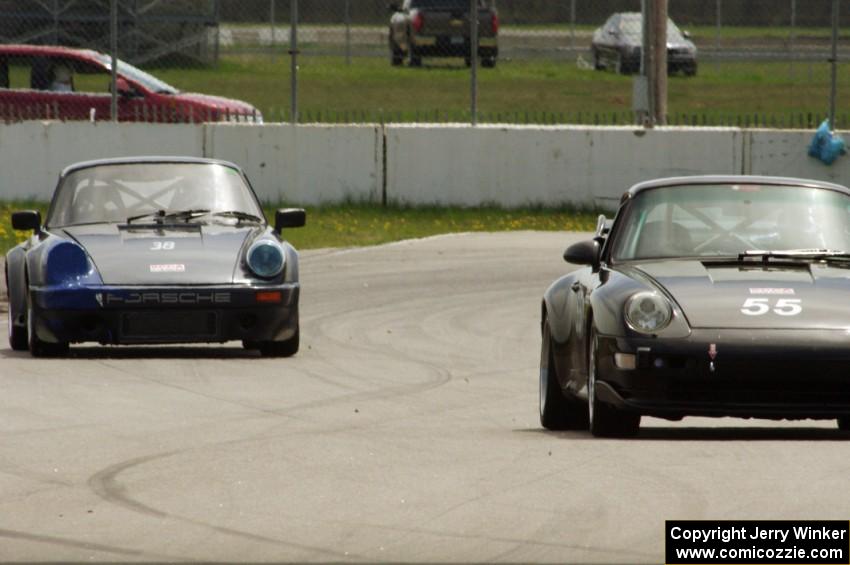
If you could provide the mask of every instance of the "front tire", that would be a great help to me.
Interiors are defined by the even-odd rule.
[[[300,328],[296,327],[294,335],[287,340],[281,341],[261,341],[257,342],[251,341],[243,341],[243,347],[246,349],[258,349],[263,357],[290,357],[294,355],[298,352],[300,345]]]
[[[496,57],[486,57],[481,59],[481,64],[483,68],[495,68],[497,60]]]
[[[26,351],[28,348],[28,343],[27,330],[26,326],[19,326],[14,323],[17,314],[14,309],[14,306],[10,296],[9,307],[7,315],[8,323],[8,339],[11,348],[16,351]],[[8,293],[9,285],[8,268],[6,271],[6,287]]]
[[[592,435],[598,437],[632,437],[638,434],[641,415],[621,410],[600,401],[596,395],[597,371],[597,358],[598,340],[596,330],[592,328],[589,336],[588,369],[588,381],[587,388],[589,427]]]
[[[37,319],[31,300],[29,289],[27,289],[27,310],[26,317],[27,321],[26,325],[28,348],[33,357],[56,357],[66,355],[69,351],[69,344],[66,342],[52,343],[43,341],[39,338],[35,329],[36,325]]]
[[[548,323],[544,318],[541,352],[539,383],[539,408],[541,425],[545,428],[551,430],[566,430],[587,429],[588,425],[586,406],[574,399],[567,398],[561,390],[554,361],[554,349]]]
[[[402,50],[396,45],[392,38],[392,33],[390,30],[390,37],[389,42],[391,57],[391,66],[399,66],[403,64],[404,54]]]

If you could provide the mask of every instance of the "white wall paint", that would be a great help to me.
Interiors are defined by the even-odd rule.
[[[387,193],[390,201],[412,204],[446,203],[468,205],[490,202],[511,206],[539,203],[554,204],[567,203],[599,204],[617,200],[628,187],[637,182],[657,177],[702,174],[740,174],[742,166],[742,131],[736,128],[659,128],[652,130],[631,127],[533,126],[441,126],[387,125]]]
[[[629,127],[413,125],[283,125],[223,124],[189,125],[27,122],[0,125],[0,199],[23,198],[50,199],[60,169],[74,162],[95,158],[140,155],[181,155],[214,157],[234,161],[245,169],[262,200],[307,204],[350,200],[381,202],[386,190],[387,201],[400,203],[474,205],[491,202],[507,206],[572,203],[588,205],[614,205],[624,190],[638,181],[664,176],[748,173],[816,178],[846,184],[850,181],[850,156],[843,156],[831,168],[805,155],[813,132],[724,128],[659,128],[652,130]]]
[[[50,200],[59,174],[63,168],[76,162],[90,159],[134,155],[175,155],[202,156],[203,126],[191,125],[135,124],[131,127],[117,127],[110,123],[67,122],[24,122],[14,124],[0,125],[0,199],[27,199]]]

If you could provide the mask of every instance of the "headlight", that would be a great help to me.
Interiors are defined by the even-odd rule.
[[[270,240],[261,240],[253,243],[247,253],[247,263],[250,270],[260,277],[267,278],[273,277],[279,274],[283,270],[285,259],[282,249],[278,244]]]
[[[65,241],[58,243],[50,248],[47,253],[46,264],[46,282],[51,285],[68,284],[78,283],[89,274],[90,266],[86,253],[80,246],[70,242]]]
[[[636,331],[643,333],[655,333],[668,325],[672,316],[672,309],[667,299],[654,292],[643,291],[636,293],[629,298],[625,305],[625,315],[628,325]]]

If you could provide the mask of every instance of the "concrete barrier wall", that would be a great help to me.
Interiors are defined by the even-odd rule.
[[[64,167],[76,162],[90,159],[134,155],[177,155],[202,156],[203,144],[203,127],[189,125],[136,124],[131,127],[117,127],[112,124],[80,122],[74,123],[48,122],[23,122],[0,126],[0,198],[49,200],[52,195],[58,175]]]
[[[648,178],[698,174],[769,174],[822,179],[845,184],[850,183],[850,156],[841,157],[831,168],[805,155],[812,132],[726,128],[692,128],[576,127],[429,125],[265,125],[231,124],[182,125],[28,122],[0,126],[0,199],[50,199],[58,172],[70,163],[94,158],[150,154],[204,156],[231,160],[245,168],[261,200],[299,204],[351,201],[471,205],[490,203],[506,206],[575,204],[613,207],[628,186]]]
[[[688,129],[678,128],[660,128],[652,130],[626,127],[450,126],[429,128],[387,125],[387,194],[390,201],[409,204],[447,204],[470,205],[489,202],[510,206],[544,203],[551,205],[564,203],[595,204],[619,200],[624,190],[636,182],[656,177],[702,174],[740,173],[742,165],[743,132],[734,128]]]
[[[850,156],[841,156],[832,165],[827,166],[806,154],[806,150],[815,132],[804,130],[749,130],[748,134],[747,153],[748,174],[757,174],[786,176],[822,180],[850,186]]]
[[[312,204],[325,202],[356,201],[381,202],[383,179],[383,134],[379,125],[313,126],[297,126],[274,124],[260,126],[233,124],[211,124],[206,126],[204,156],[232,161],[242,166],[261,198],[266,201]]]

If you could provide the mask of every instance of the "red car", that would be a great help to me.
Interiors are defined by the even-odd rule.
[[[52,46],[16,45],[0,45],[0,119],[11,120],[38,119],[85,120],[107,120],[111,118],[111,56],[91,50]],[[169,122],[235,121],[262,121],[262,115],[255,107],[242,101],[202,94],[182,92],[151,75],[125,62],[117,60],[118,119],[124,121]]]

